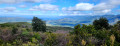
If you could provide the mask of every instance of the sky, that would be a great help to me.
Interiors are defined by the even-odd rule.
[[[47,17],[52,16],[50,17],[55,16],[83,16],[88,15],[92,16],[99,15],[112,15],[110,14],[115,15],[120,14],[120,0],[0,0],[0,15],[13,15],[18,16],[16,15],[24,16],[28,16],[26,15],[33,16],[49,16]]]

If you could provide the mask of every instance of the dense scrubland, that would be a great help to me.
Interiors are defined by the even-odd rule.
[[[36,17],[34,17],[32,21],[32,25],[31,23],[23,22],[10,23],[10,22],[8,23],[0,24],[0,46],[120,46],[120,22],[119,20],[116,24],[112,25],[109,24],[107,19],[103,17],[100,18],[93,21],[93,24],[88,25],[82,24],[84,25],[77,24],[79,25],[74,26],[74,28],[66,27],[49,26],[46,26],[46,23],[40,19]]]

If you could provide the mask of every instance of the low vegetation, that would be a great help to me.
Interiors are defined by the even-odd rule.
[[[32,24],[24,22],[8,23],[0,24],[0,46],[120,46],[120,22],[119,20],[116,24],[112,25],[109,25],[108,20],[106,18],[102,17],[101,18],[94,21],[93,24],[89,25],[84,25],[86,24],[81,25],[79,24],[75,26],[73,27],[75,28],[63,27],[56,27],[46,26],[45,22],[40,19],[36,17],[34,17],[32,21]]]

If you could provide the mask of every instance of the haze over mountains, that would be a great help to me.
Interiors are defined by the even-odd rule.
[[[91,16],[87,15],[85,16],[63,16],[49,17],[38,17],[41,19],[45,21],[46,21],[46,23],[50,26],[67,26],[72,27],[78,24],[88,24],[86,25],[91,24],[92,24],[93,20],[97,19],[101,17],[106,17],[109,21],[110,24],[113,24],[119,20],[120,20],[120,15],[107,15],[95,16]],[[0,17],[0,23],[13,22],[27,22],[31,23],[31,21],[33,17],[34,16],[28,16],[30,17],[26,16],[22,17],[18,16],[4,16]]]

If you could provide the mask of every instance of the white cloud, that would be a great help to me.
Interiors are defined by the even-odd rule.
[[[103,15],[111,12],[111,9],[106,9],[106,10],[94,11],[93,15]]]
[[[63,11],[63,12],[58,15],[61,16],[80,16],[89,15],[93,15],[90,13],[85,13],[78,11]]]
[[[108,3],[112,5],[120,5],[120,0],[109,0],[109,2]]]
[[[33,3],[40,2],[50,2],[52,0],[0,0],[0,3],[4,3],[11,4],[15,3],[28,2],[29,4],[29,2]]]
[[[19,5],[20,8],[24,8],[28,6],[25,5]]]
[[[111,5],[107,3],[100,3],[96,5],[95,5],[92,10],[93,10],[94,13],[92,14],[97,15],[103,15],[111,12],[112,9],[116,7],[113,5]]]
[[[81,16],[88,15],[92,15],[89,13],[87,14],[81,13],[77,14],[59,14],[59,16]]]
[[[39,6],[35,6],[35,7],[29,9],[29,10],[34,11],[49,11],[54,10],[58,10],[58,6],[57,5],[45,4],[40,4]]]
[[[113,9],[119,6],[120,4],[120,0],[106,0],[97,4],[85,3],[79,3],[72,7],[64,8],[66,7],[62,8],[62,11],[80,11],[84,12],[91,11],[92,12],[91,15],[93,14],[94,15],[101,15],[108,14],[112,12],[112,8]]]
[[[4,12],[12,12],[16,10],[16,7],[6,7],[4,8],[0,8],[1,11]]]
[[[89,3],[78,3],[80,4],[76,4],[75,8],[77,9],[75,10],[91,10],[92,9],[94,5]]]
[[[86,11],[91,10],[94,6],[94,4],[86,3],[79,3],[74,6],[76,7],[69,7],[68,9],[66,8],[62,8],[62,10],[67,10],[80,11]]]
[[[16,3],[16,0],[6,0],[8,1],[4,0],[0,0],[0,3]]]
[[[116,8],[119,4],[120,6],[120,0],[108,0],[107,2],[103,2],[98,4],[94,6],[93,10],[103,10]]]
[[[107,13],[111,11],[111,9],[107,9],[102,11],[103,13]]]
[[[94,6],[92,10],[93,10],[94,14],[95,15],[106,14],[111,12],[111,10],[115,8],[119,5],[120,5],[120,0],[108,0],[107,2],[103,2],[98,4]]]
[[[112,9],[114,7],[111,5],[106,4],[108,3],[101,3],[99,4],[98,4],[93,7],[93,10],[98,11],[96,10],[100,11],[101,10]]]
[[[111,9],[115,7],[116,6],[111,5],[107,3],[100,3],[96,5],[88,3],[78,3],[80,4],[76,4],[75,7],[63,8],[61,9],[68,10],[81,11],[92,11],[90,10],[98,11],[96,10],[100,11],[101,10],[102,11],[107,9]]]

